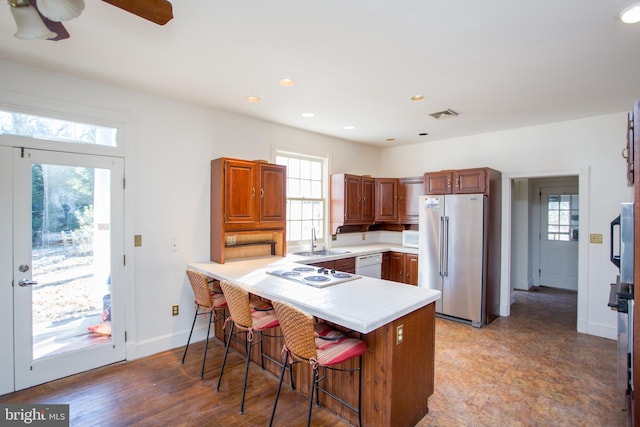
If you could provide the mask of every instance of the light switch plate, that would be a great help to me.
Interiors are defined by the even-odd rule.
[[[134,246],[137,247],[141,247],[142,245],[142,236],[140,235],[134,235]]]
[[[603,242],[603,235],[601,234],[590,234],[590,243],[598,244],[602,244]]]

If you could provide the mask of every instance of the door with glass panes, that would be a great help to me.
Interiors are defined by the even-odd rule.
[[[124,162],[122,158],[19,148],[12,148],[13,181],[11,202],[13,207],[13,280],[14,372],[15,390],[22,389],[125,359],[123,298],[121,285],[124,277],[123,254],[123,184]]]

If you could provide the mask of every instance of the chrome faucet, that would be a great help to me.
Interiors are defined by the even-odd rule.
[[[310,250],[311,254],[313,254],[316,247],[317,246],[316,243],[317,240],[315,227],[312,227],[311,232],[311,237]]]

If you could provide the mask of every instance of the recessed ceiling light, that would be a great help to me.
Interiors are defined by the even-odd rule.
[[[355,127],[354,125],[346,125],[345,124],[344,129],[348,130],[352,130],[356,128]]]
[[[295,81],[291,79],[286,78],[279,80],[279,84],[284,87],[291,87],[295,85]]]
[[[315,114],[310,112],[304,112],[306,113],[302,113],[302,117],[309,118],[311,118],[315,116]]]
[[[426,98],[422,95],[415,95],[411,97],[410,100],[414,102],[419,102],[424,100]]]
[[[640,22],[640,3],[636,3],[626,8],[620,13],[620,17],[621,21],[627,24],[632,24]]]
[[[395,138],[388,138],[387,137],[386,142],[394,142],[395,140]]]
[[[261,99],[259,97],[255,96],[247,96],[245,99],[247,102],[254,103],[260,102]]]

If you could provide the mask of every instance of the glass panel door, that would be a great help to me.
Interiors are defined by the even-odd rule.
[[[32,150],[16,149],[14,160],[14,325],[16,390],[124,359],[124,323],[120,291],[123,275],[123,240],[122,236],[123,192],[122,188],[123,160],[116,158]]]

